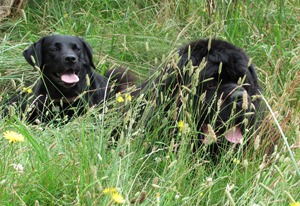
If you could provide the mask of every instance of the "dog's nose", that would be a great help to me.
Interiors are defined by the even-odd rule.
[[[236,103],[237,108],[241,109],[243,104],[243,95],[244,91],[234,91],[231,95],[230,97],[232,102],[235,101]],[[249,99],[248,94],[247,95],[247,100],[245,101],[248,101],[247,104],[249,104]]]
[[[78,60],[77,59],[74,55],[69,55],[65,56],[65,61],[68,63],[74,63]]]

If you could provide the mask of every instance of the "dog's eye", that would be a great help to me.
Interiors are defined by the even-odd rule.
[[[77,51],[80,51],[80,48],[76,48],[73,50]]]
[[[54,52],[59,50],[56,48],[52,48],[51,51]]]
[[[211,81],[207,84],[207,88],[215,87],[216,85],[217,84],[213,81]]]

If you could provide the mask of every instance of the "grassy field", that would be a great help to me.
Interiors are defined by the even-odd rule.
[[[221,162],[212,163],[203,151],[193,155],[189,141],[190,135],[178,135],[168,140],[165,134],[160,134],[160,128],[176,128],[177,124],[158,120],[153,126],[158,130],[150,131],[143,131],[145,121],[138,122],[138,126],[132,127],[139,114],[141,100],[137,99],[136,103],[126,102],[129,109],[125,114],[120,112],[118,103],[115,98],[96,108],[90,109],[88,113],[64,125],[59,123],[34,125],[28,123],[21,117],[0,119],[0,205],[119,205],[113,198],[113,187],[125,200],[124,205],[222,205],[288,205],[294,201],[300,201],[300,178],[292,159],[300,166],[300,69],[300,6],[299,1],[290,0],[268,1],[264,0],[242,1],[200,0],[196,1],[189,0],[135,1],[107,0],[103,1],[81,0],[36,0],[30,2],[21,16],[8,19],[0,23],[0,107],[3,101],[36,79],[38,75],[22,56],[22,51],[42,36],[55,34],[81,36],[93,47],[94,59],[98,72],[119,65],[127,67],[143,81],[171,51],[192,40],[211,37],[226,40],[244,49],[256,64],[260,83],[264,90],[263,95],[271,107],[289,143],[293,158],[288,151],[288,146],[278,147],[271,159],[256,152],[247,155],[225,153]],[[12,144],[2,137],[5,131],[15,131],[25,136],[25,142],[16,142]],[[119,128],[120,138],[116,143],[111,135],[115,128]]]

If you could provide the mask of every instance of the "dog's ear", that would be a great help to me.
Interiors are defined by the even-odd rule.
[[[248,68],[249,71],[252,77],[253,82],[254,80],[254,85],[258,87],[259,85],[257,78],[257,74],[255,68],[255,66],[252,62]]]
[[[43,66],[42,65],[42,47],[44,40],[45,37],[43,37],[23,52],[23,55],[28,63],[34,67],[35,67],[36,64],[39,67]],[[35,62],[35,64],[32,60],[31,55],[34,58]]]
[[[88,58],[90,66],[95,69],[96,69],[96,67],[93,61],[93,56],[92,47],[82,38],[79,39],[82,41],[82,42],[86,51],[86,54]]]

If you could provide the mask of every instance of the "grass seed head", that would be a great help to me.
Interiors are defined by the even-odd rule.
[[[155,177],[153,181],[153,184],[157,185],[159,179],[157,178],[159,177]]]
[[[147,195],[146,191],[142,191],[140,201],[139,199],[139,204],[142,204],[145,200],[147,196]]]
[[[119,153],[119,157],[123,157],[123,151],[120,150]]]
[[[131,199],[130,202],[131,204],[135,204],[137,200],[135,197]]]

